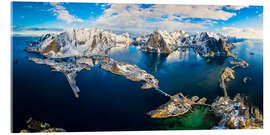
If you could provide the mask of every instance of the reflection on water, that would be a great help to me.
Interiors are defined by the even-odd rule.
[[[34,117],[52,124],[53,126],[63,128],[69,131],[97,131],[120,130],[138,130],[161,129],[155,124],[160,124],[147,116],[146,112],[155,109],[160,105],[166,102],[168,99],[153,89],[145,90],[141,90],[139,82],[133,82],[128,80],[123,77],[112,74],[98,68],[91,68],[91,71],[83,71],[77,74],[77,83],[81,90],[79,99],[74,99],[73,95],[68,83],[62,74],[51,72],[49,68],[44,65],[38,65],[28,61],[28,57],[36,54],[31,54],[24,52],[24,48],[35,38],[13,37],[13,49],[12,54],[13,65],[12,69],[13,73],[13,124],[14,132],[24,128],[25,120],[29,117]],[[154,75],[159,81],[160,88],[166,92],[172,95],[181,91],[184,95],[193,96],[206,97],[209,104],[218,96],[223,96],[223,91],[219,86],[219,76],[228,64],[228,60],[211,60],[205,59],[199,56],[191,49],[184,51],[180,50],[179,55],[160,55],[142,52],[134,46],[127,48],[115,48],[110,51],[110,55],[113,59],[136,65]],[[245,69],[236,69],[236,79],[232,81],[228,84],[228,95],[233,96],[237,93],[242,93],[248,96],[250,101],[262,110],[263,92],[263,69],[262,42],[248,42],[237,43],[237,47],[231,52],[238,53],[238,57],[242,58],[252,65]],[[204,129],[209,127],[201,124],[198,119],[196,129]],[[253,79],[244,84],[242,79],[247,75]],[[182,121],[186,123],[193,121],[192,114]],[[204,109],[196,111],[196,117],[202,114],[197,112],[205,112]],[[191,124],[186,124],[184,128],[189,129]],[[64,121],[68,118],[69,122]],[[206,123],[213,124],[210,121]],[[177,127],[181,126],[173,126],[173,128]],[[252,56],[250,52],[254,53]]]
[[[167,54],[163,54],[149,53],[145,53],[146,59],[147,59],[145,63],[151,72],[152,73],[156,73],[161,67],[164,62],[165,62],[168,55]]]
[[[161,55],[149,53],[143,53],[138,50],[135,46],[133,50],[139,54],[138,56],[134,55],[133,57],[137,58],[140,57],[141,59],[133,64],[137,64],[147,71],[151,71],[160,81],[160,87],[167,92],[172,94],[176,93],[180,90],[187,94],[194,95],[200,95],[205,96],[209,98],[209,102],[213,100],[217,96],[223,96],[221,88],[219,86],[219,77],[224,69],[225,67],[229,66],[229,61],[232,58],[204,58],[198,55],[191,49],[180,50],[169,55]],[[251,101],[262,109],[262,95],[263,85],[262,76],[263,66],[262,41],[258,40],[246,40],[243,42],[235,43],[236,47],[232,51],[232,53],[241,58],[247,61],[251,66],[245,69],[236,68],[236,79],[228,84],[229,86],[229,95],[234,96],[237,92],[242,93],[248,96]],[[242,79],[247,76],[254,78],[248,83],[244,85]],[[130,49],[125,49],[126,51],[119,52],[124,56],[130,53]],[[111,54],[114,56],[119,53],[117,51]],[[115,57],[115,59],[120,59],[119,57]]]
[[[166,60],[168,62],[166,63],[181,61],[188,60],[190,56],[190,50],[191,50],[193,49],[184,48],[186,49],[182,49],[172,52],[174,53],[169,54]],[[199,58],[201,57],[197,57],[195,58]]]

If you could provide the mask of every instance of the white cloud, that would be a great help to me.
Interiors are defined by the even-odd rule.
[[[55,33],[56,34],[60,32],[58,31],[51,31],[47,30],[37,31],[32,30],[28,30],[26,31],[12,31],[12,35],[15,36],[29,36],[34,37],[41,36],[45,34],[51,33]]]
[[[13,36],[31,36],[36,37],[34,36],[39,36],[49,33],[58,33],[62,31],[64,29],[59,28],[55,28],[41,27],[29,27],[20,25],[16,25],[11,27],[11,31]]]
[[[64,6],[63,6],[58,3],[49,3],[53,6],[55,7],[51,10],[53,11],[55,16],[58,16],[56,17],[60,20],[66,21],[68,23],[79,22],[83,22],[83,20],[75,16],[69,15],[71,14],[67,11],[69,10],[66,10]]]
[[[129,31],[151,31],[156,28],[163,29],[169,31],[173,31],[181,29],[186,30],[205,29],[210,26],[216,23],[216,20],[227,20],[236,14],[222,10],[223,6],[206,6],[192,5],[194,6],[188,5],[163,5],[165,4],[154,5],[148,8],[141,8],[140,5],[134,4],[111,4],[109,9],[104,10],[104,12],[92,25],[96,27],[101,27],[107,29],[118,29]],[[189,19],[191,18],[199,18],[202,20],[197,22],[191,22]]]
[[[223,20],[227,20],[233,16],[236,15],[235,13],[227,12],[223,10],[222,11],[222,6],[216,6],[198,5],[164,5],[160,4],[158,5],[154,5],[153,8],[154,12],[156,12],[160,14],[164,14],[179,15],[184,18],[202,18],[206,19]]]
[[[240,10],[240,9],[248,7],[247,5],[229,5],[224,7],[227,9],[236,10]]]
[[[232,36],[240,38],[256,39],[263,39],[263,31],[261,30],[257,30],[250,28],[243,28],[227,27],[223,27],[221,31],[221,33],[225,35]]]

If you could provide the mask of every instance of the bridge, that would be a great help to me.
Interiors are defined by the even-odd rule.
[[[196,52],[200,53],[204,48],[203,46],[205,45],[208,40],[201,42],[194,42],[194,43],[190,41],[187,41],[187,39],[184,43],[178,44],[177,45],[175,49],[176,50],[180,48],[193,48]],[[153,85],[153,82],[149,81],[150,82],[146,82],[151,85],[152,85],[152,87],[160,93],[166,96],[171,97],[172,97],[171,95],[163,91],[159,88],[158,87],[158,86]]]
[[[152,82],[152,80],[148,80],[145,82],[153,87],[151,88],[153,88],[159,92],[160,93],[164,95],[165,96],[171,97],[171,95],[163,91],[159,88],[158,89],[158,85]]]
[[[155,89],[156,90],[162,94],[166,96],[170,97],[172,96],[168,94],[160,89],[156,87],[154,87]]]

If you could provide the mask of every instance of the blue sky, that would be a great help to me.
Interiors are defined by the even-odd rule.
[[[132,34],[144,34],[152,31],[158,28],[162,30],[171,31],[184,30],[188,32],[196,32],[205,31],[220,32],[241,37],[254,38],[262,38],[263,22],[263,6],[236,6],[190,5],[171,5],[161,4],[157,5],[153,4],[117,4],[95,3],[58,3],[36,2],[12,2],[12,25],[13,35],[26,36],[31,36],[40,35],[49,32],[57,32],[67,28],[85,28],[96,27],[119,32],[128,32]]]

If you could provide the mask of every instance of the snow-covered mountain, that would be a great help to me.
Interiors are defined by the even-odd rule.
[[[77,29],[79,30],[72,29],[68,29],[58,34],[47,34],[43,36],[26,49],[27,51],[40,53],[44,56],[55,58],[67,57],[78,56],[85,56],[102,55],[106,55],[108,50],[113,47],[119,46],[126,47],[132,42],[132,40],[129,36],[128,33],[120,34],[122,35],[117,35],[111,32],[105,31],[102,29],[93,28],[89,29]]]
[[[153,52],[160,53],[170,53],[175,49],[175,45],[181,43],[182,43],[182,39],[186,38],[189,36],[183,31],[171,32],[169,33],[165,31],[155,30],[152,34],[136,38],[136,44],[141,46],[143,51]]]
[[[192,39],[191,37],[192,45],[196,45],[201,46],[201,48],[196,50],[198,53],[207,57],[212,56],[210,57],[217,56],[229,56],[231,55],[229,51],[230,49],[234,47],[234,45],[226,38],[222,36],[215,34],[211,32],[200,32],[202,33],[197,33]]]
[[[155,30],[152,34],[136,38],[136,45],[137,45],[141,46],[141,50],[149,52],[161,53],[165,53],[169,54],[177,50],[182,47],[189,47],[194,49],[195,51],[204,56],[230,56],[229,51],[229,49],[233,48],[233,45],[226,36],[220,35],[222,34],[217,34],[210,32],[199,32],[192,36],[190,36],[185,32],[181,30],[176,32],[171,32],[169,33],[165,31]]]
[[[165,53],[169,54],[180,49],[182,47],[189,47],[194,49],[198,53],[203,56],[230,56],[229,50],[235,46],[230,42],[227,36],[221,34],[217,34],[210,32],[199,32],[194,35],[190,36],[185,32],[181,30],[174,32],[169,32],[158,30],[156,30],[152,33],[144,36],[138,37],[134,42],[130,37],[128,33],[120,34],[115,34],[111,32],[105,31],[103,29],[91,28],[89,29],[68,29],[58,34],[46,34],[36,41],[31,44],[27,49],[27,51],[40,53],[42,55],[48,57],[57,58],[79,56],[91,56],[98,55],[105,56],[110,48],[119,46],[123,47],[127,47],[131,44],[136,45],[140,47],[142,51],[148,52],[161,53]]]
[[[212,38],[216,40],[219,40],[221,37],[218,35],[211,32],[197,32],[195,36],[193,38],[194,41],[203,41],[208,40]]]

